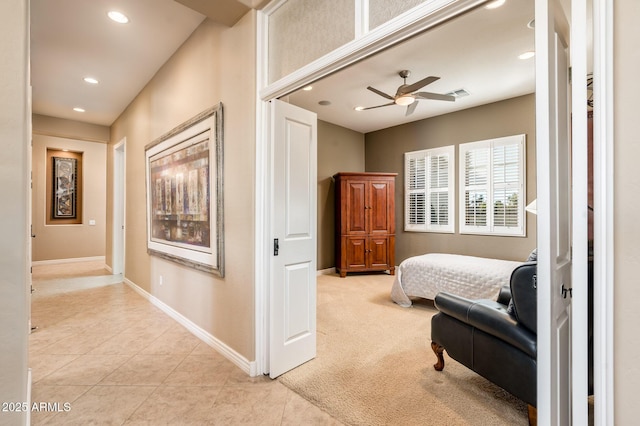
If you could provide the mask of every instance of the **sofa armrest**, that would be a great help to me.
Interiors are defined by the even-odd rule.
[[[434,305],[439,311],[468,324],[468,313],[470,308],[476,301],[468,299],[464,297],[449,293],[443,292],[438,292],[434,300]]]
[[[472,300],[452,294],[441,292],[436,295],[435,305],[441,313],[454,318],[508,343],[524,352],[532,358],[536,358],[537,344],[537,336],[524,326],[518,323],[514,317],[508,313],[505,305],[489,300]]]

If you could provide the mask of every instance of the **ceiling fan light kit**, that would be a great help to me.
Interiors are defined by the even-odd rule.
[[[407,84],[406,80],[410,74],[410,70],[401,70],[398,74],[405,81],[402,85],[398,87],[396,94],[392,96],[368,85],[367,89],[391,101],[388,103],[371,107],[361,108],[357,110],[367,110],[392,105],[407,106],[406,115],[412,114],[417,105],[417,100],[430,100],[455,101],[456,97],[449,94],[441,94],[429,92],[415,92],[418,90],[440,79],[440,77],[431,76],[424,78],[413,84]]]
[[[402,106],[407,106],[413,103],[414,103],[415,99],[413,96],[409,95],[403,95],[394,100],[396,104]]]

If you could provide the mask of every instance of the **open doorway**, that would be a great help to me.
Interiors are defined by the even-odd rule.
[[[334,104],[341,107],[348,106],[348,110],[352,110],[357,106],[375,106],[381,103],[380,94],[370,90],[366,90],[367,84],[384,92],[393,94],[399,83],[376,82],[375,77],[365,69],[358,67],[376,59],[373,57],[362,60],[355,65],[341,70],[324,79],[313,82],[313,90],[305,92],[299,91],[288,95],[289,102],[318,113],[319,119],[353,130],[357,128],[346,122],[347,118],[355,117],[351,111],[343,110],[339,118],[330,118],[329,112]],[[414,55],[423,58],[427,57],[432,60],[431,66],[436,66],[453,64],[460,65],[464,71],[468,72],[488,63],[494,65],[490,58],[484,54],[486,46],[493,47],[487,40],[487,36],[490,31],[473,31],[471,26],[463,26],[463,30],[459,31],[460,34],[471,31],[471,39],[459,49],[452,47],[445,50],[449,53],[454,52],[447,60],[438,60],[434,53],[439,46],[445,45],[448,40],[445,36],[439,40],[425,44],[422,49],[411,49]],[[385,126],[394,126],[414,121],[415,115],[407,119],[404,110],[390,102],[385,108],[376,108],[375,110],[367,111],[379,127],[370,131],[375,131],[386,128]],[[383,56],[394,48],[390,48],[378,57],[382,58],[379,69],[387,70],[384,77],[385,81],[390,81],[403,69],[411,68],[403,65],[395,66],[401,63]],[[511,42],[514,38],[508,36],[506,30],[501,24],[512,21],[507,18],[504,19],[489,28],[495,30],[500,37],[499,44]],[[497,87],[501,88],[510,86],[508,79],[500,77],[498,72],[494,72],[490,77],[484,81],[483,87],[491,86],[488,82],[494,81]],[[371,103],[366,105],[353,102],[354,96],[341,97],[350,91],[359,90],[367,94]],[[347,85],[337,90],[337,102],[328,96],[331,92],[329,86],[323,86],[328,81],[337,81],[340,80],[347,81]],[[501,98],[497,98],[473,105],[467,104],[465,110],[510,99],[518,95],[512,95]],[[458,92],[458,87],[438,88],[434,85],[434,91],[443,94],[454,93]],[[397,109],[400,116],[395,124],[385,124],[385,120],[395,113],[387,111]],[[532,44],[534,35],[533,26],[533,12],[524,25],[529,24],[530,35]],[[435,33],[440,29],[450,25],[460,18],[456,18],[428,32]],[[445,116],[447,112],[440,111],[424,117],[422,119],[439,116]],[[482,46],[475,49],[471,46],[474,40],[479,40]],[[475,13],[487,10],[480,7],[465,16],[470,16]],[[369,156],[365,149],[365,169],[369,164]],[[464,65],[463,59],[472,58],[471,65]],[[396,46],[401,47],[410,45],[413,39]],[[401,210],[395,215],[400,221],[403,215]],[[523,4],[512,2],[513,6],[522,8]],[[519,96],[531,95],[535,89],[529,91]],[[395,203],[402,210],[403,202]],[[314,97],[313,93],[320,93],[322,97]],[[369,130],[359,130],[364,134],[369,133]],[[414,65],[410,71],[417,73]],[[306,106],[303,99],[310,99]],[[533,197],[528,200],[532,201],[535,197],[535,191],[533,191]],[[387,157],[388,161],[396,161],[391,157]],[[531,183],[535,182],[535,177],[530,179]],[[348,74],[353,70],[359,70],[352,74]],[[420,105],[418,107],[414,114],[420,110]],[[532,13],[533,4],[528,4],[531,8]],[[439,83],[443,82],[445,78],[441,78]],[[498,116],[497,120],[506,118]],[[428,70],[426,75],[433,74]],[[441,73],[434,72],[433,75],[438,75]],[[416,78],[422,78],[422,73]],[[460,127],[468,123],[461,123]],[[398,260],[403,260],[401,255]],[[320,139],[319,145],[323,143]],[[386,83],[386,87],[381,86]],[[466,92],[471,92],[467,88]],[[453,110],[448,112],[453,114]],[[296,99],[299,94],[300,98]]]

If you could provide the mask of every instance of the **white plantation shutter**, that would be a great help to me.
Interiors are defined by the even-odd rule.
[[[453,194],[454,188],[454,173],[453,168],[454,146],[405,153],[405,231],[454,232],[453,206],[454,198]]]
[[[407,188],[406,192],[408,196],[407,203],[407,224],[422,227],[426,224],[426,159],[422,156],[410,156],[407,160],[407,171],[405,175],[407,178]]]
[[[460,145],[461,209],[460,207],[461,222],[460,233],[525,236],[524,198],[525,190],[525,135],[513,136],[470,143]]]

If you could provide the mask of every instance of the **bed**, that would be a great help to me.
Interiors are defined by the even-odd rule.
[[[501,288],[509,283],[511,272],[523,262],[441,253],[431,253],[409,258],[401,262],[397,270],[391,293],[392,300],[400,306],[407,307],[412,305],[411,297],[425,298],[433,300],[438,292],[444,291],[473,299],[496,299]]]

